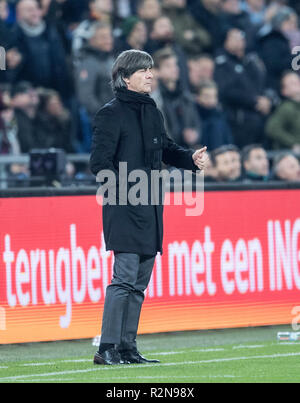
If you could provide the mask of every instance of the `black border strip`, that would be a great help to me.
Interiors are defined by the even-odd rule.
[[[74,196],[95,195],[99,186],[81,186],[79,187],[66,187],[62,188],[46,187],[40,187],[0,189],[0,198],[12,198],[35,197]],[[217,183],[209,182],[205,184],[204,189],[206,191],[242,191],[265,190],[285,190],[300,189],[300,182],[275,182],[248,182],[250,183],[237,182],[227,183],[229,182]]]

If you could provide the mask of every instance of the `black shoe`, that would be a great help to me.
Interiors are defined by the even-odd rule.
[[[96,353],[94,357],[94,364],[103,365],[114,365],[125,364],[124,360],[122,359],[121,359],[120,355],[117,350],[114,349],[116,348],[111,348],[101,353],[97,352]]]
[[[131,364],[137,364],[156,363],[160,363],[160,361],[156,359],[148,359],[144,357],[137,351],[126,351],[128,352],[124,352],[120,353],[121,359],[125,362]]]

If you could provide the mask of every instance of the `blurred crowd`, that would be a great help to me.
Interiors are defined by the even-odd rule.
[[[148,51],[155,61],[153,90],[151,95],[164,115],[167,132],[182,147],[196,148],[206,144],[210,158],[206,179],[214,181],[232,181],[275,180],[300,181],[300,165],[297,157],[300,153],[300,31],[299,25],[300,2],[295,0],[30,0],[0,0],[0,44],[6,51],[6,69],[0,70],[0,155],[28,154],[34,148],[60,148],[69,153],[89,153],[92,133],[92,120],[98,109],[113,97],[110,85],[110,75],[113,62],[121,51],[133,48]],[[26,174],[28,167],[14,164],[9,167],[11,174]],[[87,168],[69,166],[69,175],[75,175],[77,169],[87,173]],[[276,151],[274,160],[270,160],[267,151]]]

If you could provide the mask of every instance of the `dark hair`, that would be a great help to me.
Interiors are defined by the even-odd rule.
[[[154,64],[156,68],[160,68],[161,63],[166,60],[173,57],[177,58],[176,54],[173,51],[170,47],[165,47],[155,52],[153,56]]]
[[[298,159],[292,151],[280,151],[279,153],[274,156],[272,163],[272,177],[275,179],[280,179],[280,177],[278,175],[278,166],[283,159],[290,156],[294,157],[297,159]]]
[[[112,70],[112,77],[111,84],[113,91],[119,88],[128,88],[123,78],[128,78],[137,71],[141,69],[145,69],[152,68],[154,64],[152,57],[147,52],[139,50],[131,49],[122,52],[117,58],[114,63]]]
[[[227,144],[229,145],[223,145],[213,150],[210,155],[213,166],[216,166],[216,157],[227,152],[233,151],[234,152],[238,152],[236,153],[240,154],[240,151],[238,147],[232,144]]]
[[[249,160],[250,154],[254,149],[264,149],[264,148],[261,144],[257,143],[256,143],[245,146],[242,150],[242,160],[243,164],[244,162]]]

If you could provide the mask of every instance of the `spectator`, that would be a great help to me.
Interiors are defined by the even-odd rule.
[[[290,19],[289,26],[285,33],[289,41],[290,49],[292,50],[300,44],[300,37],[299,22],[299,18],[295,11],[293,12]]]
[[[207,30],[211,37],[212,43],[211,51],[218,49],[224,41],[224,36],[226,32],[226,22],[223,15],[221,13],[221,4],[223,0],[189,0],[189,8],[190,12],[200,25]]]
[[[91,0],[55,0],[61,4],[62,11],[63,15],[62,16],[64,23],[71,27],[79,22],[82,21],[84,15],[88,10],[88,5],[90,1]]]
[[[59,148],[64,150],[71,154],[74,150],[72,138],[72,125],[70,112],[63,106],[58,93],[52,90],[45,90],[40,93],[40,102],[35,124],[36,126],[36,147],[43,148]]]
[[[5,111],[9,107],[7,98],[5,98],[4,94],[0,92],[0,155],[3,154],[10,154],[11,152],[11,145],[8,138],[7,133],[5,122],[3,118],[3,111]]]
[[[14,118],[16,122],[17,137],[19,142],[20,148],[21,153],[28,153],[31,149],[36,147],[35,126],[35,121],[36,115],[39,99],[36,91],[30,83],[22,81],[15,85],[12,90],[11,95],[11,105],[14,109]]]
[[[151,95],[161,108],[164,116],[168,133],[179,145],[192,146],[200,143],[201,131],[200,122],[197,113],[196,107],[193,101],[191,94],[182,89],[179,79],[179,70],[176,56],[171,50],[166,48],[161,50],[154,54],[154,60],[157,71],[157,76],[159,82],[157,92]]]
[[[87,45],[84,46],[76,63],[75,74],[78,98],[81,105],[84,106],[90,118],[92,119],[100,107],[113,98],[112,90],[110,85],[111,71],[114,59],[112,54],[113,48],[113,39],[111,27],[105,23],[95,23],[94,28],[94,32],[90,31],[92,35]]]
[[[212,164],[215,169],[215,177],[217,181],[229,181],[227,182],[239,181],[241,178],[242,169],[240,153],[238,148],[234,145],[225,145],[213,150],[210,154]]]
[[[221,7],[227,29],[236,28],[244,32],[246,36],[247,49],[253,50],[254,45],[255,37],[257,29],[251,22],[250,18],[247,12],[242,9],[241,2],[238,0],[222,0]]]
[[[70,77],[66,62],[66,55],[59,36],[54,26],[46,24],[42,17],[41,8],[36,0],[20,0],[17,5],[17,25],[14,32],[12,43],[20,52],[22,56],[22,60],[17,68],[16,81],[25,80],[30,82],[35,86],[56,89],[65,100],[69,99],[72,89]]]
[[[249,16],[251,22],[254,26],[259,27],[263,25],[265,20],[266,2],[266,0],[243,0],[241,4],[242,10],[246,11]]]
[[[281,93],[284,98],[282,103],[271,116],[268,121],[266,127],[266,133],[271,139],[273,141],[272,146],[273,149],[288,148],[293,148],[295,152],[300,152],[300,77],[296,72],[290,71],[284,74],[281,80]]]
[[[113,4],[112,0],[89,0],[88,5],[89,9],[88,18],[84,19],[77,27],[73,32],[72,46],[73,54],[76,57],[84,45],[86,45],[90,38],[93,27],[95,22],[103,22],[112,25],[113,19],[112,15],[113,11]]]
[[[175,32],[175,40],[182,48],[186,54],[193,54],[202,52],[208,50],[211,46],[211,38],[209,34],[193,17],[186,8],[186,0],[162,0],[163,14],[169,17],[173,24]]]
[[[8,17],[8,8],[7,1],[5,0],[0,0],[0,45],[6,48],[8,43],[9,35],[9,28],[6,22],[6,21]]]
[[[162,16],[155,20],[153,26],[149,39],[145,47],[145,49],[148,53],[153,54],[157,51],[166,47],[171,48],[173,52],[177,58],[180,74],[180,78],[181,84],[185,89],[189,89],[189,79],[188,74],[187,59],[185,54],[183,50],[179,44],[175,40],[175,34],[174,27],[171,20],[166,16],[162,15]]]
[[[298,160],[292,153],[288,152],[283,152],[279,154],[274,158],[273,165],[274,179],[285,181],[300,181],[300,165]]]
[[[152,30],[154,21],[161,16],[161,5],[160,0],[140,0],[137,7],[137,16],[142,20],[143,20],[146,25],[147,31],[148,36]]]
[[[224,115],[219,106],[218,93],[218,89],[216,83],[212,81],[208,81],[200,85],[196,99],[197,101],[197,108],[202,125],[202,134],[201,143],[206,145],[209,152],[225,144],[232,144],[232,133]]]
[[[234,29],[230,29],[227,34],[223,49],[219,53],[216,59],[216,69],[215,78],[218,84],[220,92],[220,99],[228,118],[233,133],[234,143],[240,148],[246,145],[264,141],[264,128],[265,120],[271,111],[272,103],[269,97],[266,96],[265,79],[265,71],[263,65],[256,55],[251,53],[246,54],[245,50],[246,46],[244,34],[240,30]]]
[[[136,15],[137,13],[137,8],[139,1],[140,0],[113,0],[113,4],[114,10],[113,14],[116,25],[119,26],[119,23],[123,21],[125,19],[132,15]]]
[[[217,180],[217,173],[215,168],[212,162],[210,153],[208,151],[207,154],[207,160],[205,170],[204,172],[205,176],[205,182],[213,182]]]
[[[130,16],[123,22],[122,27],[122,32],[121,39],[120,37],[116,46],[116,51],[118,54],[125,50],[134,49],[143,50],[145,45],[147,41],[147,30],[144,21],[135,16]]]
[[[251,181],[267,181],[269,178],[269,162],[267,154],[264,148],[259,144],[252,144],[243,148],[242,153],[242,161],[244,173],[244,180]]]
[[[280,90],[279,85],[281,77],[285,70],[290,69],[292,64],[292,57],[288,35],[291,29],[294,28],[294,19],[295,13],[290,7],[281,7],[279,10],[271,20],[271,24],[269,29],[267,32],[261,31],[258,36],[257,47],[258,52],[266,67],[267,71],[267,86],[279,92]]]
[[[203,82],[208,81],[212,81],[214,78],[215,63],[213,58],[208,54],[198,54],[189,57],[188,61],[189,75],[190,89],[193,94],[197,94],[199,87]]]

